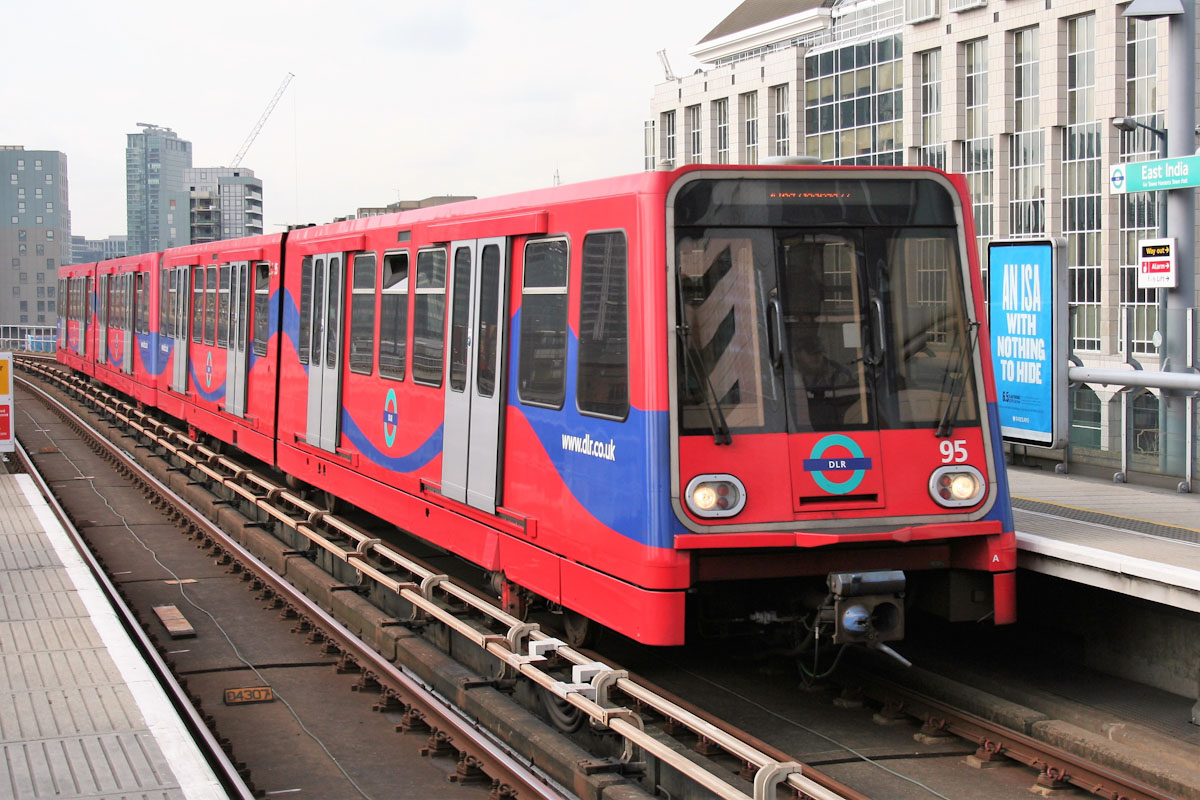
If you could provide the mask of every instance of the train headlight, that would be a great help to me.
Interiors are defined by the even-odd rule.
[[[944,507],[966,507],[976,505],[983,495],[985,483],[982,475],[976,468],[966,465],[942,466],[932,473],[929,483],[929,491],[935,501]]]
[[[685,493],[685,499],[689,509],[697,516],[709,518],[731,517],[739,513],[745,505],[746,495],[744,485],[735,476],[722,474],[705,474],[694,477],[687,486]]]

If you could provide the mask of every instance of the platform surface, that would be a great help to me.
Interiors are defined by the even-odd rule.
[[[0,475],[0,798],[77,798],[218,800],[227,796],[165,694],[134,645],[84,561],[28,475]]]
[[[1046,470],[1010,467],[1008,472],[1014,508],[1020,567],[1200,613],[1200,496],[1155,487],[1124,484],[1089,477],[1057,474]]]

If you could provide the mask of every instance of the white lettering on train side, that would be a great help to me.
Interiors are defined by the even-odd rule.
[[[582,437],[566,434],[561,434],[563,451],[583,454],[615,462],[615,441],[611,439],[607,442],[592,439],[590,434]]]

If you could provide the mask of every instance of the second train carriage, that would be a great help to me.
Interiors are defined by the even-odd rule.
[[[882,641],[902,636],[905,590],[952,617],[1014,619],[1015,546],[1000,443],[967,199],[962,181],[932,170],[904,168],[687,167],[291,231],[285,235],[175,249],[163,254],[150,299],[160,331],[160,407],[305,481],[493,571],[511,609],[520,613],[533,595],[649,644],[681,644],[688,624],[728,618],[790,619],[815,607],[837,639]]]

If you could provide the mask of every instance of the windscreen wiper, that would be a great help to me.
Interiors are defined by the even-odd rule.
[[[960,352],[960,356],[950,389],[945,410],[941,416],[935,435],[942,438],[950,436],[953,430],[965,393],[965,389],[968,372],[973,361],[973,355],[977,340],[980,325],[978,321],[968,322],[968,337],[967,346]]]
[[[699,379],[703,379],[707,391],[702,391],[716,445],[730,445],[732,441],[730,431],[724,413],[709,375],[703,368],[700,355],[691,337],[689,325],[685,322],[677,326],[677,333],[683,343],[686,357],[685,368],[694,371]]]

